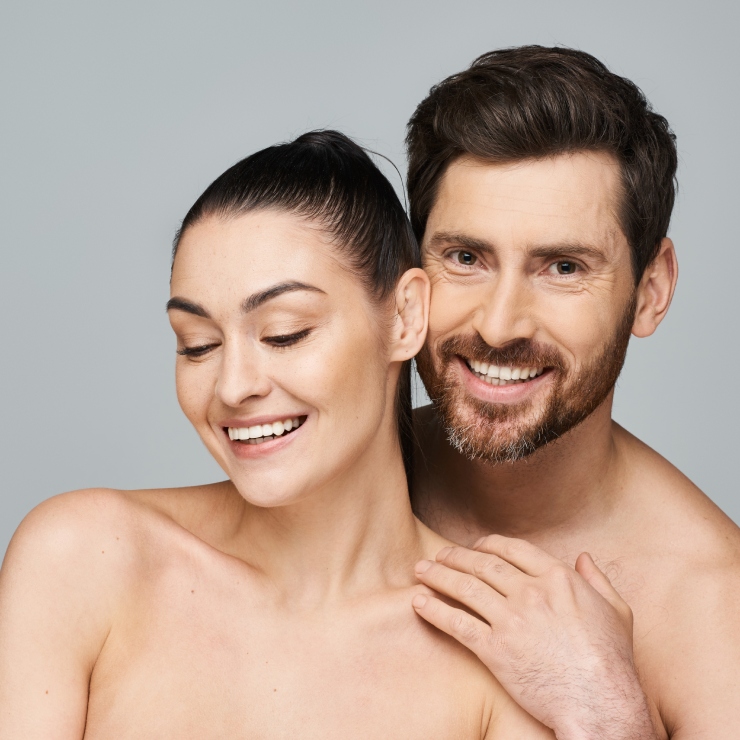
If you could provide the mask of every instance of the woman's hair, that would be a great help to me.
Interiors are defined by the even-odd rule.
[[[332,239],[334,246],[374,299],[382,303],[391,296],[399,279],[406,270],[420,266],[419,248],[404,210],[392,186],[363,149],[346,136],[336,131],[309,131],[291,142],[266,148],[242,160],[228,169],[207,188],[187,213],[174,239],[173,262],[181,239],[188,228],[208,217],[235,217],[254,210],[274,209],[291,213],[318,222]],[[397,426],[407,477],[411,478],[413,449],[410,361],[402,367],[396,398]]]

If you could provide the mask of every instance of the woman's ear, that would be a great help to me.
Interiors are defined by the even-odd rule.
[[[414,268],[405,272],[398,282],[395,293],[396,314],[394,319],[391,356],[391,361],[406,361],[415,356],[421,348],[425,340],[427,331],[430,299],[430,282],[425,272],[419,268]]]
[[[674,293],[678,276],[678,266],[674,246],[672,240],[664,237],[661,242],[659,253],[655,259],[647,268],[637,288],[637,303],[632,332],[636,337],[646,337],[651,335],[666,315]]]

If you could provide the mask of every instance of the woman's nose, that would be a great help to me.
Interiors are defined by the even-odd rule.
[[[215,390],[216,395],[226,406],[237,407],[250,398],[266,396],[270,392],[271,383],[258,350],[245,346],[236,346],[228,343],[224,348]]]

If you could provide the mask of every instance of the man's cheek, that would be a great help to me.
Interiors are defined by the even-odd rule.
[[[615,311],[611,305],[602,301],[588,300],[589,296],[579,296],[577,300],[572,297],[564,297],[560,300],[551,300],[543,303],[539,308],[537,319],[541,330],[545,331],[551,338],[552,343],[561,347],[568,353],[575,357],[587,356],[596,349],[603,345],[605,338],[611,336],[619,320],[619,313]]]

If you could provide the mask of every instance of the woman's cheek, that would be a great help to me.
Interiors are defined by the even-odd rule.
[[[176,392],[179,404],[183,412],[188,419],[197,429],[200,421],[206,421],[210,383],[208,377],[201,377],[205,373],[198,373],[198,366],[187,367],[184,362],[176,368]]]

